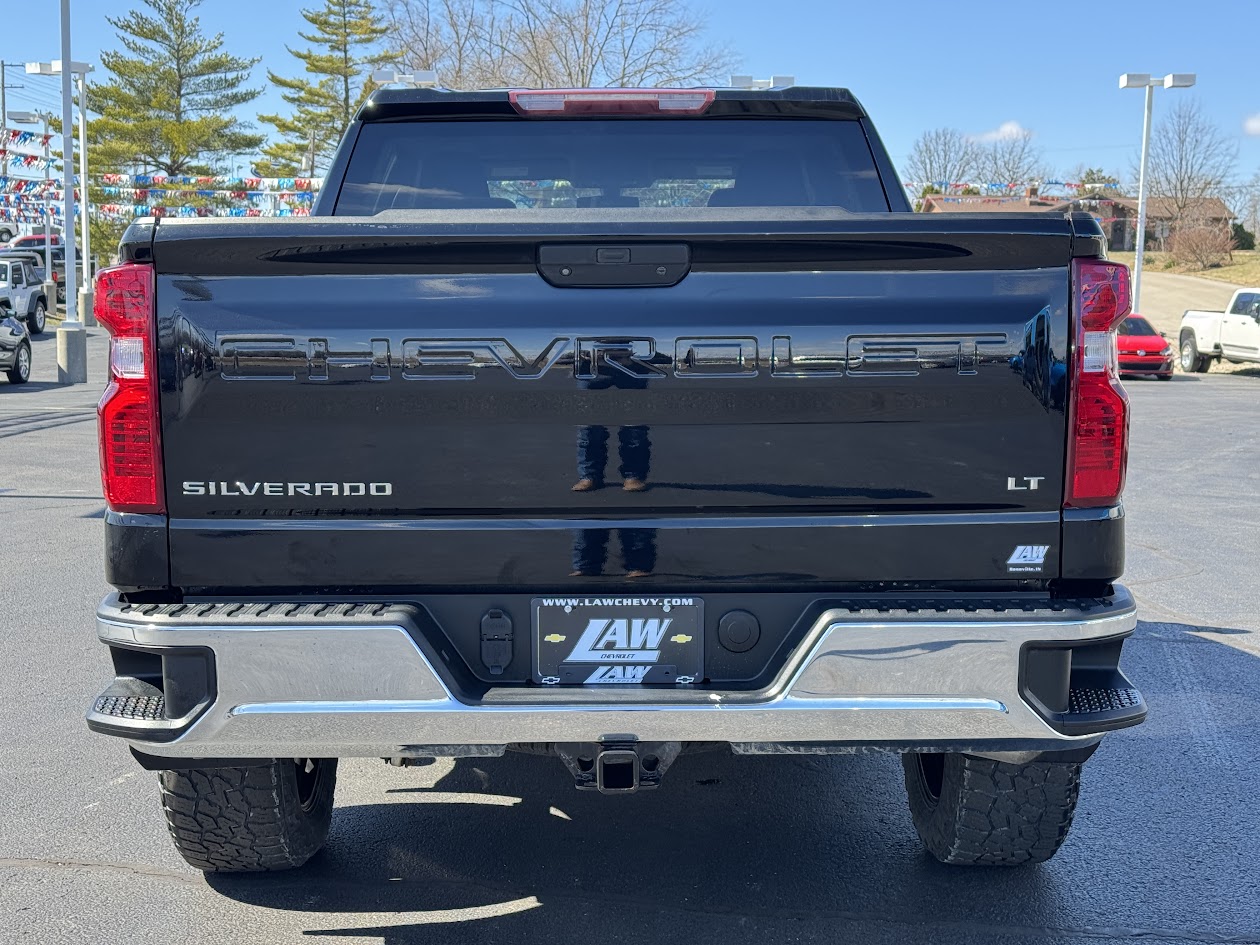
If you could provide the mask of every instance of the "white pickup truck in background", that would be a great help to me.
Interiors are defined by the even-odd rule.
[[[1181,369],[1188,373],[1202,373],[1207,371],[1213,359],[1223,359],[1232,362],[1260,362],[1260,288],[1243,288],[1235,292],[1225,313],[1188,310],[1183,315],[1179,336]]]

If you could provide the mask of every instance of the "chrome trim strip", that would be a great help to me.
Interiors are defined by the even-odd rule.
[[[1063,518],[1065,522],[1082,522],[1114,520],[1124,518],[1124,507],[1122,502],[1111,506],[1104,507],[1075,509],[1071,508],[1063,510]]]
[[[805,700],[788,697],[772,703],[776,709],[826,711],[986,710],[1005,713],[1007,709],[1003,703],[985,698],[974,699],[925,697],[879,698],[857,697],[852,698]],[[402,702],[307,702],[242,704],[229,711],[229,715],[274,714],[334,714],[416,712],[457,712],[469,710],[469,705],[452,701],[438,703],[422,701]],[[765,703],[737,704],[569,704],[546,705],[479,705],[474,711],[490,713],[548,712],[603,712],[720,711],[725,713],[766,709]]]
[[[941,513],[908,513],[892,515],[745,516],[720,515],[631,518],[456,518],[374,519],[370,518],[312,519],[173,518],[169,524],[172,529],[200,531],[365,531],[379,530],[426,531],[495,531],[562,530],[607,528],[614,520],[618,528],[669,529],[738,529],[892,527],[939,525],[965,526],[970,525],[1059,524],[1061,511],[1052,511]]]

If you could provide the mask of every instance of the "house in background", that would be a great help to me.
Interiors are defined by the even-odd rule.
[[[1138,202],[1135,198],[1119,197],[1082,197],[1043,196],[1028,191],[1019,196],[930,194],[922,198],[921,213],[1009,213],[1086,211],[1096,218],[1106,235],[1111,249],[1133,252],[1135,245]],[[1176,219],[1176,205],[1172,199],[1152,196],[1147,201],[1147,248],[1162,249]],[[1191,200],[1185,211],[1185,218],[1205,221],[1228,231],[1235,215],[1219,197],[1206,197]]]
[[[932,194],[922,197],[920,212],[931,213],[980,213],[991,212],[1022,213],[1048,211],[1053,211],[1063,203],[1063,197],[1041,197],[1031,193],[1017,196],[997,196]]]
[[[1078,197],[1063,201],[1054,208],[1057,212],[1081,210],[1091,213],[1101,224],[1111,249],[1130,251],[1135,250],[1138,209],[1137,198],[1113,197],[1100,198]],[[1162,250],[1177,218],[1176,204],[1171,198],[1149,197],[1147,201],[1146,244],[1148,248]],[[1218,196],[1190,199],[1183,214],[1184,218],[1204,222],[1228,231],[1235,215]]]

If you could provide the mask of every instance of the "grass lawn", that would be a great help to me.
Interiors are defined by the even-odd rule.
[[[1260,286],[1260,251],[1234,251],[1232,263],[1228,262],[1222,266],[1205,270],[1193,270],[1174,266],[1166,253],[1154,252],[1146,253],[1144,272],[1169,272],[1185,274],[1213,280],[1247,286]],[[1132,266],[1135,261],[1135,252],[1108,252],[1109,257]]]

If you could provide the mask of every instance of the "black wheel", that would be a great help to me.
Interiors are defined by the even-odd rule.
[[[301,866],[324,846],[330,825],[336,777],[337,759],[281,759],[256,766],[165,771],[160,774],[162,802],[171,836],[178,851],[189,864],[206,872],[248,872],[284,870]]]
[[[1206,373],[1210,366],[1210,358],[1202,355],[1198,351],[1196,342],[1192,333],[1188,332],[1182,336],[1179,362],[1184,373]]]
[[[964,865],[1018,865],[1043,862],[1051,858],[1066,839],[1073,817],[1079,793],[1080,764],[1061,762],[1004,763],[961,754],[911,753],[903,755],[906,787],[914,826],[928,851],[942,863]]]
[[[32,335],[38,335],[44,332],[46,325],[47,317],[45,304],[43,300],[37,300],[34,308],[32,312],[28,317],[26,322],[28,330]]]
[[[1170,373],[1162,374],[1156,375],[1157,379],[1161,381],[1171,381],[1174,376]]]
[[[66,287],[64,282],[59,282],[57,286],[56,295],[58,304],[64,304],[66,301]]]
[[[29,381],[31,368],[31,346],[25,342],[17,350],[13,367],[6,372],[7,378],[11,384],[22,384]]]

